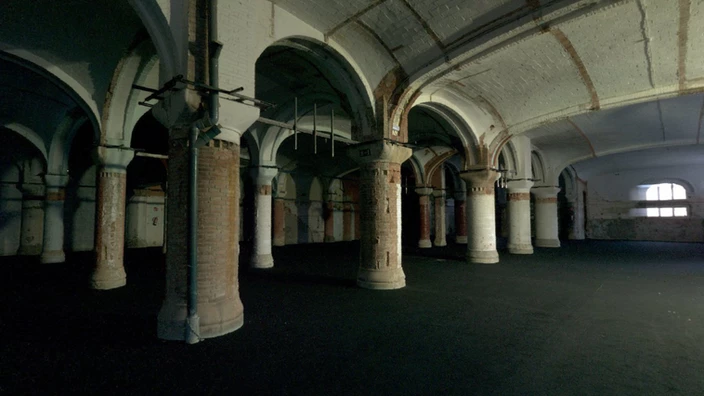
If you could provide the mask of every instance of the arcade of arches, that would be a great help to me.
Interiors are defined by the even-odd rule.
[[[502,1],[279,1],[131,0],[85,2],[81,7],[64,7],[60,1],[3,1],[0,27],[0,256],[33,255],[47,265],[66,261],[66,252],[93,251],[96,259],[89,286],[96,289],[116,289],[131,281],[123,269],[126,248],[163,247],[167,265],[166,291],[158,322],[159,338],[185,341],[193,331],[202,339],[226,334],[242,327],[244,310],[238,291],[238,264],[263,269],[277,266],[272,246],[360,241],[358,287],[372,289],[404,288],[403,248],[423,249],[466,244],[466,263],[496,264],[504,254],[531,255],[538,248],[557,249],[565,239],[599,239],[704,242],[704,180],[698,170],[704,160],[700,139],[704,109],[704,42],[700,29],[704,3],[697,1],[624,0]],[[678,199],[653,206],[675,208],[676,217],[647,216],[652,205],[643,188],[663,183],[679,186]],[[188,276],[191,232],[197,232],[196,280]],[[190,180],[194,180],[198,209],[189,229]],[[198,289],[196,307],[189,292],[194,282]],[[193,152],[198,152],[193,178],[190,174]],[[198,323],[188,316],[197,307]]]

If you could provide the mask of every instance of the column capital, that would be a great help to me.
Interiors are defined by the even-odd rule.
[[[561,189],[559,187],[551,186],[536,186],[531,189],[531,193],[538,199],[545,198],[556,198]]]
[[[134,157],[134,150],[127,147],[116,147],[98,146],[95,150],[97,161],[103,170],[114,173],[126,173],[126,168]]]
[[[464,171],[460,172],[460,177],[467,183],[468,193],[480,189],[487,189],[491,187],[493,192],[493,184],[500,177],[500,173],[493,169],[482,166],[471,166],[470,168]]]
[[[516,193],[529,192],[533,186],[535,182],[528,180],[523,180],[514,180],[507,182],[507,186],[509,193],[516,192]]]
[[[415,190],[416,193],[421,196],[428,196],[432,194],[434,192],[433,191],[432,187],[429,187],[423,186],[421,187],[416,187]]]
[[[446,194],[445,190],[434,189],[432,195],[436,198],[445,198],[446,196]]]
[[[357,144],[347,149],[347,155],[357,163],[362,164],[378,161],[382,161],[401,164],[411,157],[412,153],[411,149],[389,141],[380,140]]]
[[[259,186],[266,185],[271,185],[274,177],[276,177],[279,172],[278,166],[274,165],[263,165],[250,168],[250,175],[255,183]]]
[[[47,189],[48,188],[63,188],[67,185],[69,180],[69,176],[64,174],[48,174],[44,176]]]
[[[216,136],[215,135],[215,139],[225,141],[239,145],[241,140],[242,132],[234,128],[224,125],[217,125],[222,132]]]

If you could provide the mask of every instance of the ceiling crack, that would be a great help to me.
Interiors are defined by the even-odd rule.
[[[646,11],[642,3],[642,0],[638,0],[636,3],[638,8],[641,15],[641,19],[640,28],[644,43],[644,50],[647,66],[647,70],[649,81],[651,88],[655,88],[652,66],[652,53],[650,43],[650,36],[647,21],[647,16]]]
[[[657,100],[658,117],[659,119],[660,126],[662,133],[662,137],[664,143],[666,140],[666,131],[664,123],[662,110],[661,105],[661,101]]]
[[[679,0],[679,18],[678,41],[678,76],[679,90],[683,91],[687,88],[686,73],[686,67],[687,47],[691,0]]]

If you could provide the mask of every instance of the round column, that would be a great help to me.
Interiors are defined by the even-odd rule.
[[[335,206],[335,202],[333,202],[333,195],[330,193],[327,200],[324,204],[324,242],[328,243],[335,242],[334,230],[335,224],[334,218]]]
[[[455,203],[454,210],[455,208],[455,224],[456,234],[455,243],[460,244],[467,244],[467,225],[466,202],[466,192],[462,191],[455,193],[454,197]]]
[[[467,220],[468,230],[467,259],[469,263],[497,264],[499,260],[496,244],[495,199],[494,183],[499,177],[498,172],[487,168],[475,168],[460,174],[461,178],[467,183]]]
[[[344,203],[343,208],[343,241],[350,241],[354,240],[354,223],[353,225],[354,217],[353,218],[354,211],[353,204],[349,203]]]
[[[92,289],[106,290],[124,286],[126,282],[126,274],[124,268],[124,261],[126,194],[126,170],[127,166],[134,156],[134,151],[117,148],[110,148],[99,146],[97,150],[97,156],[100,166],[97,183],[95,245],[96,263],[91,278],[91,285]]]
[[[435,210],[435,238],[434,245],[440,247],[447,246],[446,237],[446,207],[445,192],[441,190],[435,190],[433,193],[434,198]]]
[[[286,242],[285,233],[285,200],[281,198],[274,198],[273,211],[273,240],[272,242],[274,246],[285,246]]]
[[[65,187],[68,182],[68,175],[48,174],[45,175],[46,187],[46,197],[44,203],[44,227],[42,248],[42,252],[40,258],[41,263],[61,263],[65,262],[64,244],[64,215]]]
[[[527,181],[512,181],[508,183],[508,205],[509,225],[508,248],[509,252],[513,254],[533,254],[533,247],[531,241],[530,206],[530,189],[534,182]]]
[[[419,187],[414,190],[419,196],[419,219],[420,235],[418,245],[421,248],[431,248],[432,244],[430,238],[430,227],[431,223],[430,218],[430,197],[433,192],[433,189],[429,187]]]
[[[260,166],[251,170],[251,175],[255,184],[255,209],[253,249],[250,264],[251,268],[272,268],[274,264],[272,253],[272,183],[273,179],[278,173],[278,168],[274,167],[266,167]]]
[[[223,133],[217,137],[228,137],[232,140],[212,140],[199,150],[197,185],[199,207],[197,226],[198,236],[197,305],[199,321],[198,335],[203,338],[211,338],[237,330],[243,323],[243,307],[239,294],[238,272],[239,210],[240,179],[239,172],[239,133],[222,127]],[[167,242],[168,246],[166,258],[166,296],[158,317],[157,337],[167,340],[185,340],[187,311],[188,221],[188,150],[187,129],[171,130],[169,149]]]
[[[534,211],[535,209],[535,231],[536,233],[535,246],[540,247],[556,248],[560,246],[558,231],[558,222],[557,195],[560,190],[559,187],[548,186],[534,187],[531,191],[535,198]]]
[[[356,283],[361,287],[371,289],[397,289],[405,286],[405,275],[402,268],[401,233],[402,222],[401,209],[401,164],[413,154],[410,149],[383,141],[375,141],[354,146],[349,149],[348,155],[360,164],[360,266]]]
[[[42,254],[42,244],[44,228],[44,202],[46,190],[44,184],[32,183],[23,183],[18,188],[23,193],[20,238],[20,245],[17,254],[25,256],[36,256]]]

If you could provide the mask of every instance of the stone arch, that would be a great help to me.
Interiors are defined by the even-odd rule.
[[[16,123],[6,123],[4,127],[15,132],[26,139],[28,141],[42,154],[45,164],[48,160],[48,156],[44,140],[33,130],[29,128],[22,124]]]
[[[171,27],[163,10],[156,0],[128,0],[145,27],[155,48],[160,60],[160,84],[168,80],[178,74],[183,67],[183,63],[186,55],[176,43]]]
[[[49,148],[47,168],[47,173],[54,174],[66,174],[68,170],[69,158],[73,140],[77,132],[89,121],[87,117],[74,114],[65,117],[58,127],[56,132],[53,136]]]
[[[536,150],[531,150],[531,159],[532,177],[537,183],[544,184],[549,182],[546,179],[547,175],[544,161],[542,155]]]
[[[463,159],[463,167],[466,168],[470,164],[475,164],[478,160],[478,153],[477,149],[479,145],[477,138],[471,127],[455,105],[448,101],[441,102],[433,100],[428,96],[421,96],[416,102],[413,107],[418,107],[426,109],[438,115],[450,124],[457,134],[463,145],[463,149],[459,156]]]

